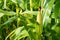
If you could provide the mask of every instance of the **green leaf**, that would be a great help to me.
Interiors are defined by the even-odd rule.
[[[24,12],[20,14],[26,14],[37,15],[38,11],[24,11]]]
[[[27,0],[13,0],[11,1],[17,4],[23,9],[25,9],[23,10],[27,9],[27,4],[30,2]]]
[[[21,39],[26,37],[29,36],[28,32],[25,30],[24,30],[20,33],[21,34],[14,39]]]
[[[4,14],[5,15],[11,16],[17,14],[15,12],[11,11],[5,11],[1,9],[0,8],[0,13]]]
[[[15,40],[19,39],[19,40],[28,36],[29,36],[28,32],[24,29],[24,26],[20,27],[12,31],[5,39],[6,40],[7,40],[9,36],[11,39],[11,40]]]
[[[52,8],[54,4],[54,0],[50,0],[47,4],[45,8],[44,13],[43,24],[45,24],[45,27],[49,21],[50,23],[50,18],[49,17],[51,13]]]
[[[57,19],[60,15],[60,1],[59,1],[57,2],[56,3],[54,9],[54,14]]]
[[[41,6],[41,0],[37,0],[36,2],[36,0],[32,0],[32,5],[35,10],[40,6]]]
[[[0,28],[5,25],[12,22],[18,18],[17,16],[12,16],[14,17],[9,18],[5,23],[1,24]]]
[[[51,29],[58,33],[60,33],[60,26],[59,28],[58,24],[55,24]]]
[[[1,17],[5,14],[2,13],[0,13],[0,17]]]
[[[10,10],[7,6],[7,0],[3,0],[4,2],[4,6],[1,8],[4,9]]]
[[[11,0],[12,2],[17,3],[17,1],[15,0]]]

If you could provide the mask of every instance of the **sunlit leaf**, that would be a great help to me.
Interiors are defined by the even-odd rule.
[[[20,39],[27,37],[28,36],[29,36],[28,32],[25,30],[23,30],[20,34],[20,35],[15,38]]]
[[[24,12],[20,14],[28,14],[37,15],[38,11],[24,11]]]
[[[0,9],[0,13],[3,13],[1,14],[12,16],[10,15],[15,15],[16,13],[12,11],[5,11]]]
[[[15,40],[24,38],[30,35],[28,33],[26,30],[23,30],[24,26],[22,27],[20,27],[16,29],[15,28],[15,32],[14,30],[7,36],[5,40],[9,39],[7,38],[9,37],[13,40]],[[13,31],[14,31],[14,32],[13,33]],[[14,35],[14,34],[15,34],[16,35]],[[12,37],[12,35],[13,35],[13,36]],[[13,38],[14,36],[14,39]]]
[[[43,24],[45,23],[46,26],[47,23],[47,21],[48,23],[50,18],[49,17],[51,13],[52,8],[54,3],[54,0],[50,0],[49,4],[48,2],[44,11],[44,13]]]
[[[0,13],[0,17],[1,17],[5,14],[2,13]]]

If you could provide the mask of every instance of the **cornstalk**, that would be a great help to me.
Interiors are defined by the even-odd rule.
[[[30,0],[30,10],[32,11],[33,10],[32,5],[32,0]]]
[[[4,8],[6,8],[6,0],[4,0]]]
[[[43,15],[42,17],[43,13],[42,10],[43,12],[43,6],[44,0],[41,0],[41,7],[38,8],[38,10],[37,21],[40,25],[39,28],[38,36],[38,40],[42,40],[41,37],[43,30]]]
[[[39,28],[38,39],[38,40],[42,40],[41,37],[42,37],[43,27],[43,9],[44,5],[42,4],[44,4],[44,0],[41,0],[41,7],[38,8],[38,10],[37,21],[40,25]]]
[[[18,16],[19,11],[17,3],[16,4],[16,15]],[[19,18],[17,18],[17,27],[19,27]]]
[[[39,7],[38,10],[37,21],[40,25],[39,27],[38,38],[40,40],[41,40],[42,30],[43,32],[42,22],[42,18],[41,7]]]

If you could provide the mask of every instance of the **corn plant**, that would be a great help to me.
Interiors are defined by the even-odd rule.
[[[0,40],[60,40],[60,0],[0,0]]]

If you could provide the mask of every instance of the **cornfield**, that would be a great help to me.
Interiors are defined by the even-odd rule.
[[[60,40],[60,0],[0,0],[0,40]]]

